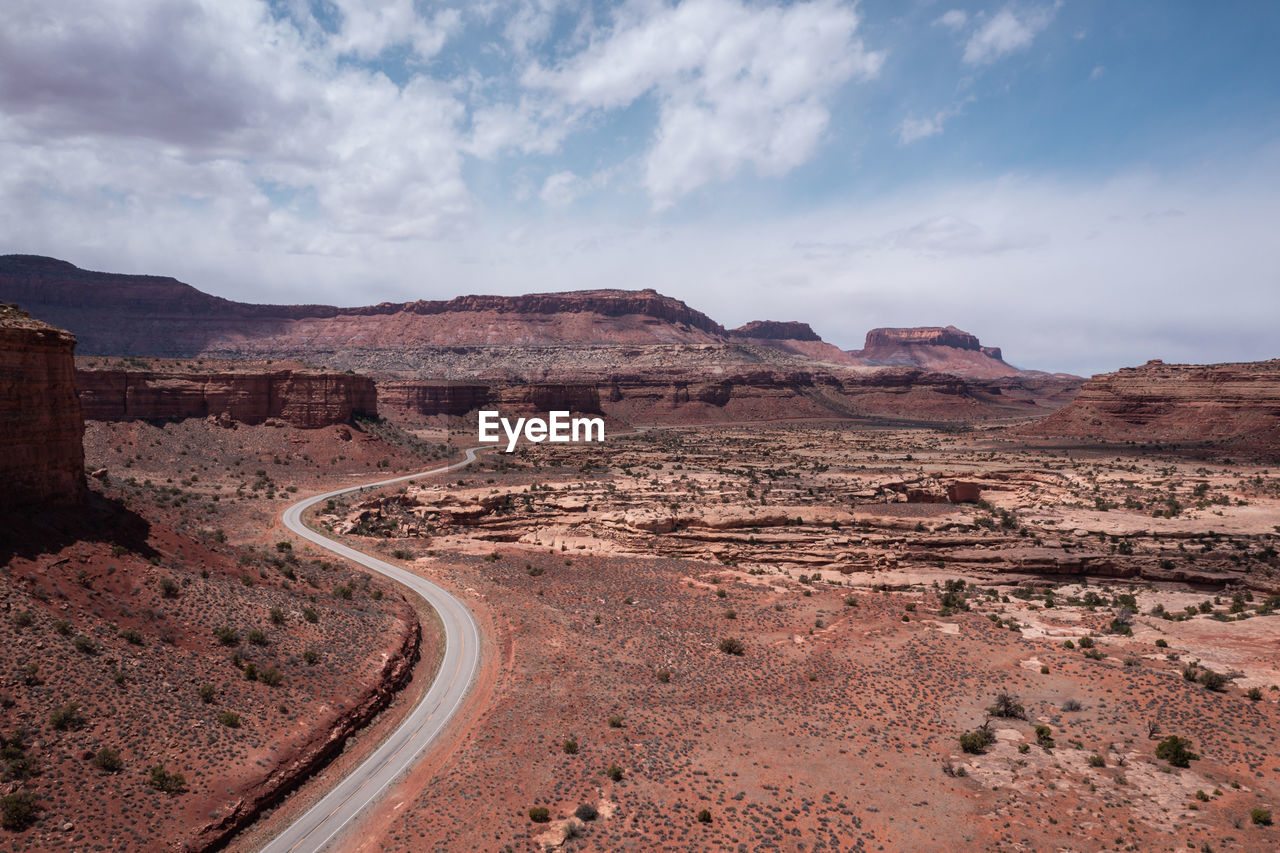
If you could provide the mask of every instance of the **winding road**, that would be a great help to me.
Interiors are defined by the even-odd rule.
[[[420,595],[438,614],[445,632],[444,655],[436,678],[424,697],[388,739],[370,756],[318,802],[265,846],[262,853],[319,853],[353,820],[413,763],[423,750],[434,740],[461,705],[478,669],[480,640],[479,631],[470,611],[461,601],[440,586],[400,568],[328,538],[308,528],[302,521],[303,512],[317,503],[363,489],[379,487],[463,468],[475,460],[478,448],[468,448],[464,460],[427,471],[331,491],[304,500],[287,508],[281,519],[291,532],[329,551],[394,580]]]

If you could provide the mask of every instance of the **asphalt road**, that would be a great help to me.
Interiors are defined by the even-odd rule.
[[[467,607],[449,592],[425,579],[328,538],[306,527],[301,520],[304,512],[312,505],[344,494],[459,469],[475,461],[477,448],[467,449],[465,460],[427,471],[328,492],[291,505],[281,518],[290,531],[344,558],[397,581],[420,595],[439,615],[445,634],[444,656],[434,683],[391,736],[370,756],[316,804],[265,846],[262,853],[317,853],[325,848],[332,840],[413,763],[423,750],[435,739],[460,706],[475,677],[479,659],[479,631]]]

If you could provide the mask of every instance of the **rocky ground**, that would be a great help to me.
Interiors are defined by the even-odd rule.
[[[496,629],[498,675],[487,707],[431,783],[391,796],[359,849],[687,849],[710,850],[989,849],[1272,850],[1280,840],[1266,815],[1280,800],[1280,669],[1275,656],[1277,480],[1265,468],[1164,457],[1075,453],[1003,443],[994,433],[856,430],[813,426],[654,432],[589,448],[538,447],[463,474],[448,490],[421,484],[320,511],[319,523],[466,593]],[[1198,757],[1174,767],[1163,740],[1181,737]],[[1007,693],[1003,717],[990,710]]]

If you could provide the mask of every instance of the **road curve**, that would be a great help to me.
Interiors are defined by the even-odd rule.
[[[474,461],[478,448],[468,448],[462,461],[426,471],[327,492],[293,504],[281,516],[286,527],[297,535],[344,558],[390,578],[413,590],[432,606],[439,615],[445,634],[444,654],[437,676],[427,693],[389,738],[371,755],[317,803],[263,847],[263,853],[319,853],[406,769],[440,732],[461,705],[478,669],[480,637],[475,621],[465,605],[446,590],[414,574],[328,538],[304,526],[302,515],[311,506],[339,495],[460,469]]]

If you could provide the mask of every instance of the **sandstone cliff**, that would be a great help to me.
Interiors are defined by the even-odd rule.
[[[373,382],[366,377],[340,373],[241,367],[203,372],[192,369],[151,370],[115,367],[77,369],[75,379],[86,419],[108,421],[135,420],[164,420],[229,415],[232,420],[256,425],[274,417],[299,428],[316,428],[350,421],[356,415],[377,416],[377,393]]]
[[[0,509],[24,508],[34,505],[72,505],[82,503],[86,495],[82,441],[84,426],[75,388],[73,352],[76,341],[71,334],[32,319],[9,306],[0,306],[0,484]]]
[[[1204,365],[1166,364],[1157,360],[1143,365],[1093,377],[1084,383],[1076,399],[1053,415],[1024,429],[1027,434],[1111,441],[1164,442],[1222,442],[1260,448],[1280,448],[1280,360]]]

